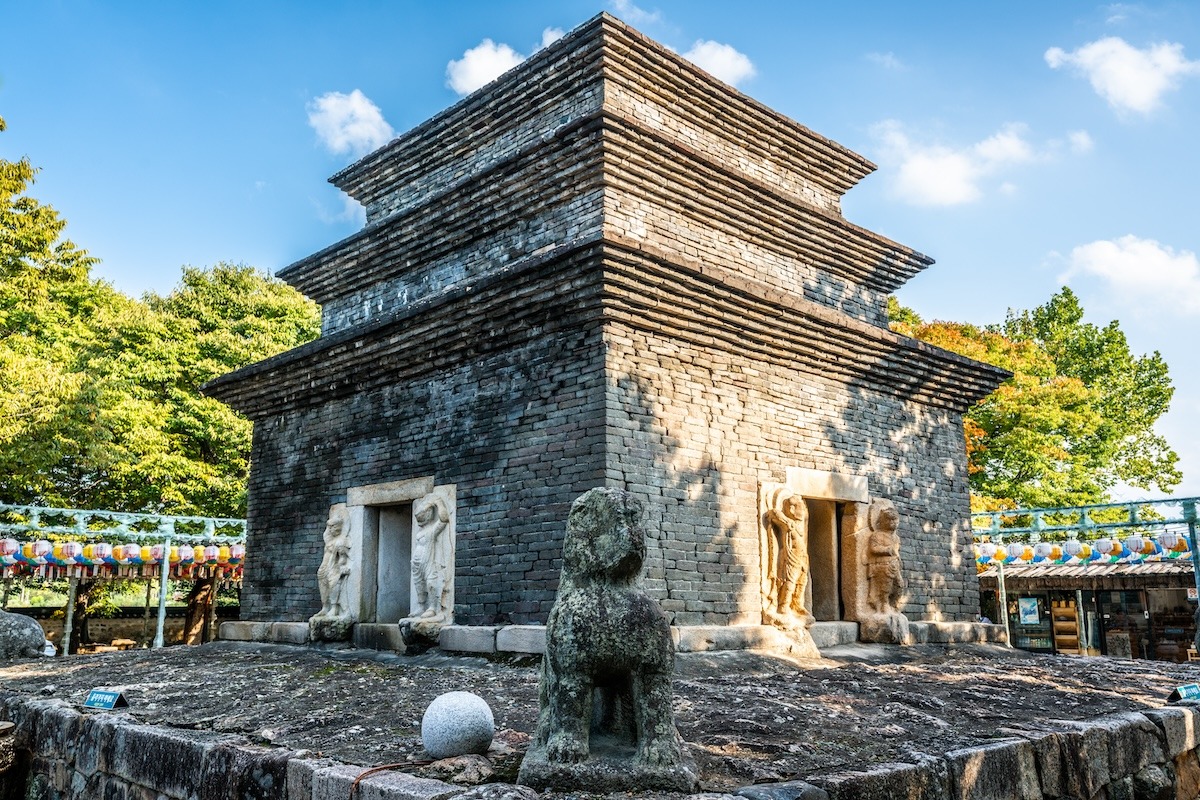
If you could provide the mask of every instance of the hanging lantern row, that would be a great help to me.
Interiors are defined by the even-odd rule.
[[[1082,542],[1074,537],[1061,542],[1013,542],[1006,545],[1002,542],[980,541],[975,543],[976,562],[981,570],[996,564],[1047,564],[1132,563],[1171,560],[1190,557],[1188,538],[1167,530],[1154,536],[1133,534],[1122,540],[1115,537],[1098,539],[1091,542]]]
[[[63,542],[55,543],[45,540],[23,543],[11,538],[0,539],[0,565],[6,574],[35,574],[50,578],[73,576],[82,577],[134,577],[159,575],[165,554],[172,578],[183,579],[215,576],[229,580],[239,580],[245,553],[245,545],[173,545],[168,548],[162,544],[153,545]]]

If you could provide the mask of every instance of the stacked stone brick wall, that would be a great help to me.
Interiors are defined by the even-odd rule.
[[[574,497],[603,481],[603,359],[598,325],[575,311],[590,290],[582,283],[578,293],[561,290],[568,285],[549,263],[545,272],[514,278],[513,283],[530,282],[523,293],[510,283],[484,308],[473,307],[482,293],[465,294],[458,304],[441,305],[427,314],[450,314],[461,326],[443,326],[418,316],[398,322],[394,340],[384,337],[349,351],[361,360],[331,372],[350,381],[324,395],[304,394],[304,376],[292,375],[298,386],[287,407],[256,419],[248,524],[255,546],[248,555],[243,593],[243,619],[303,621],[320,608],[315,575],[322,553],[321,534],[330,504],[343,501],[350,487],[424,476],[457,485],[458,515],[456,569],[457,620],[466,623],[545,621],[557,586],[563,520]],[[509,328],[490,337],[482,321],[489,318]],[[515,317],[500,314],[498,306],[512,303],[524,310]],[[408,345],[404,354],[388,353],[389,345]]]
[[[783,365],[765,364],[733,349],[699,348],[680,344],[665,335],[615,326],[609,330],[609,481],[642,496],[649,511],[648,584],[677,625],[756,624],[761,620],[758,481],[783,481],[788,465],[868,477],[872,495],[893,499],[902,516],[902,556],[909,587],[907,611],[915,618],[970,620],[979,607],[971,557],[962,555],[970,537],[964,528],[965,466],[961,451],[961,416],[865,389],[847,396],[836,382]]]
[[[602,78],[598,64],[602,54],[602,44],[593,34],[593,23],[576,29],[555,47],[537,52],[512,73],[471,95],[334,176],[330,181],[366,206],[369,226],[392,214],[407,212],[426,204],[456,183],[472,180],[596,112],[603,100]]]
[[[460,181],[422,206],[395,216],[282,271],[280,275],[322,305],[322,335],[328,335],[365,323],[503,268],[515,268],[525,259],[536,258],[549,249],[598,235],[601,229],[602,199],[598,120],[587,120],[559,136],[519,153],[488,171]],[[554,175],[550,188],[531,181],[530,172]]]
[[[457,485],[456,623],[544,622],[557,584],[560,536],[570,500],[595,484],[624,484],[644,497],[651,514],[650,586],[681,624],[758,622],[757,486],[795,465],[867,475],[873,492],[896,501],[909,526],[904,535],[914,616],[963,620],[974,610],[974,575],[965,556],[967,499],[960,414],[1001,380],[1004,373],[886,331],[886,295],[932,262],[926,257],[845,221],[839,197],[873,168],[868,161],[707,77],[691,64],[603,14],[480,91],[334,177],[334,182],[369,207],[366,229],[280,273],[324,307],[324,334],[319,341],[212,383],[208,390],[256,420],[249,507],[251,550],[243,596],[247,620],[304,620],[317,609],[316,572],[326,511],[351,487],[424,476]]]

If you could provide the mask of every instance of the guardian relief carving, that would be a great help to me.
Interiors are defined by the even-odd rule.
[[[324,549],[322,560],[317,572],[318,587],[322,603],[322,609],[309,620],[311,638],[316,641],[343,641],[349,638],[352,625],[355,620],[346,596],[346,587],[351,571],[351,545],[345,504],[339,503],[331,506],[323,535]]]
[[[452,511],[445,497],[436,491],[414,501],[411,559],[411,572],[414,601],[409,618],[426,622],[445,622],[452,618],[453,606],[454,531],[451,524]]]
[[[886,643],[905,643],[911,641],[907,617],[901,611],[906,586],[901,561],[900,516],[892,501],[881,498],[872,498],[869,503],[850,504],[845,517],[852,532],[845,542],[844,559],[854,567],[848,574],[843,596],[848,618],[859,622],[859,640]]]
[[[809,515],[803,496],[785,486],[766,484],[764,488],[765,508],[763,515],[763,608],[764,622],[789,630],[805,629],[813,624],[813,618],[805,603],[810,571],[808,548],[808,529]]]
[[[881,614],[899,613],[900,598],[906,584],[901,571],[900,550],[900,539],[897,532],[900,517],[893,504],[886,500],[873,500],[868,509],[868,523],[870,530],[865,556],[868,582],[868,605],[871,611]]]

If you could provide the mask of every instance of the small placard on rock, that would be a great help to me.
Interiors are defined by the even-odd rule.
[[[1168,697],[1168,702],[1177,702],[1181,700],[1186,700],[1195,701],[1200,700],[1200,684],[1193,683],[1176,687]]]
[[[88,694],[83,705],[87,708],[111,710],[117,708],[124,708],[130,706],[122,692],[102,689],[91,689]]]

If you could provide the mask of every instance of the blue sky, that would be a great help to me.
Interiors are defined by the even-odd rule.
[[[28,157],[42,170],[32,194],[67,217],[69,237],[103,260],[96,273],[129,294],[170,291],[183,264],[206,266],[226,259],[274,271],[356,231],[363,218],[325,179],[354,158],[455,102],[463,92],[602,10],[608,10],[766,104],[873,160],[880,168],[847,195],[843,208],[847,218],[930,255],[939,262],[900,291],[900,299],[927,318],[998,323],[1008,309],[1038,306],[1064,283],[1080,294],[1091,322],[1119,319],[1136,352],[1162,351],[1177,388],[1172,410],[1159,427],[1183,458],[1184,483],[1175,494],[1200,495],[1200,199],[1200,2],[1102,4],[1079,2],[707,2],[700,0],[553,2],[163,3],[0,0],[6,35],[0,55],[0,112],[10,127],[0,138],[0,158]]]

